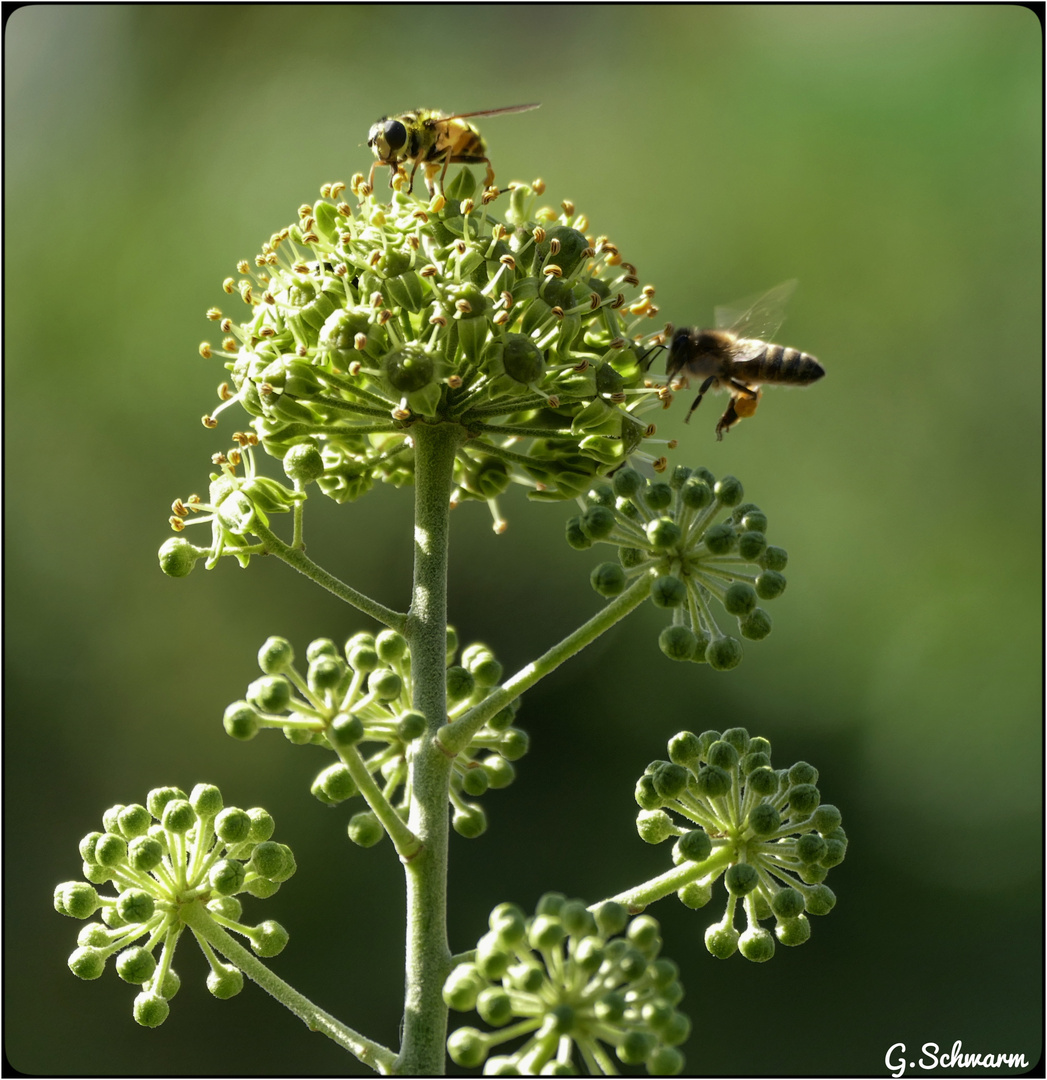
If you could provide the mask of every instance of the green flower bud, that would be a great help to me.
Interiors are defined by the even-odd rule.
[[[590,583],[593,589],[600,595],[606,598],[611,598],[620,594],[624,591],[626,584],[626,578],[623,570],[618,563],[610,562],[605,562],[594,568],[590,575]]]
[[[244,984],[243,974],[236,968],[230,965],[219,964],[208,973],[206,984],[210,993],[219,1000],[228,1000],[241,992]]]
[[[141,947],[132,947],[122,951],[117,958],[116,968],[119,976],[126,982],[139,985],[143,984],[151,978],[156,969],[156,961],[150,952]]]
[[[371,811],[363,811],[353,815],[348,824],[348,834],[351,841],[362,848],[368,848],[373,846],[383,839],[385,832],[377,818]]]
[[[165,998],[152,991],[143,991],[136,996],[133,1008],[133,1015],[136,1022],[141,1026],[148,1028],[154,1028],[160,1026],[168,1017],[170,1010],[170,1005]]]
[[[223,717],[223,725],[227,733],[234,738],[244,741],[251,739],[258,733],[261,718],[256,710],[246,701],[240,701],[228,706]]]
[[[283,469],[286,476],[290,479],[304,485],[314,481],[324,474],[325,468],[323,458],[319,449],[316,445],[310,442],[296,444],[288,450],[283,459]]]
[[[710,642],[706,650],[706,660],[714,670],[723,671],[732,669],[740,663],[742,658],[742,651],[740,643],[732,637],[721,637]]]
[[[678,578],[671,574],[666,574],[656,578],[652,584],[651,591],[651,600],[657,607],[666,608],[678,607],[685,603],[687,596],[687,589],[685,584]]]
[[[208,551],[196,547],[187,541],[179,537],[169,539],[162,544],[158,553],[160,567],[163,573],[170,577],[179,578],[187,576],[193,569],[198,559],[206,555]]]

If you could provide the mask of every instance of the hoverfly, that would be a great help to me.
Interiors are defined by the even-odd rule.
[[[685,418],[686,423],[709,388],[726,389],[732,399],[716,426],[717,439],[739,420],[754,414],[761,394],[760,384],[806,386],[820,379],[826,373],[816,358],[800,350],[771,343],[762,339],[774,334],[781,324],[784,304],[797,285],[795,279],[777,286],[743,309],[719,306],[715,312],[716,329],[680,327],[673,335],[667,361],[667,372],[670,382],[678,376],[702,379],[699,392]]]
[[[450,163],[487,164],[485,188],[493,186],[494,174],[484,141],[476,127],[467,121],[473,118],[528,111],[538,108],[539,104],[533,103],[447,116],[438,110],[420,109],[390,117],[383,117],[370,128],[367,144],[374,152],[376,160],[372,165],[368,181],[373,191],[374,170],[380,164],[391,166],[390,188],[401,163],[412,160],[408,192],[412,191],[415,174],[420,164],[425,163],[424,179],[431,196],[437,190],[433,179],[442,166],[439,185],[442,191],[444,177]]]

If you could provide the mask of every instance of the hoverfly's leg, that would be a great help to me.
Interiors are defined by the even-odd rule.
[[[697,408],[700,404],[704,395],[716,379],[715,375],[708,377],[701,385],[699,392],[685,418],[685,423],[689,422],[691,415]]]
[[[735,407],[736,403],[736,399],[732,397],[728,406],[724,413],[719,420],[716,427],[716,435],[717,441],[722,441],[723,433],[736,423],[740,418]]]
[[[479,159],[486,163],[487,167],[484,185],[484,189],[488,189],[492,187],[494,183],[495,176],[491,162],[487,157]]]
[[[382,164],[382,162],[377,159],[372,163],[367,182],[372,192],[374,188],[374,176],[373,178],[374,171],[378,164]]]
[[[409,179],[408,194],[413,193],[413,184],[419,163],[416,159],[411,171]]]
[[[442,194],[445,189],[445,178],[448,167],[452,160],[452,156],[451,147],[449,146],[445,154],[443,162],[443,167],[440,178],[440,190]],[[433,170],[434,174],[436,166],[434,166]]]

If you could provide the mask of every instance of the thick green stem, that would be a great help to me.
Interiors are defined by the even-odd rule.
[[[410,645],[415,708],[426,717],[427,734],[417,741],[410,765],[411,808],[407,825],[423,846],[416,856],[405,863],[407,906],[405,1004],[402,1042],[395,1072],[405,1075],[443,1075],[448,1012],[441,995],[452,962],[447,937],[448,800],[451,760],[440,750],[435,735],[446,722],[446,657],[449,506],[454,457],[465,433],[459,426],[418,424],[411,429],[415,447],[415,562],[412,600],[404,633]]]

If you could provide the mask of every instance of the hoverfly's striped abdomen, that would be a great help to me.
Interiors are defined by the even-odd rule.
[[[742,365],[739,365],[739,378],[758,383],[797,385],[809,385],[824,376],[824,369],[815,357],[800,350],[771,343],[758,342],[763,348]]]

